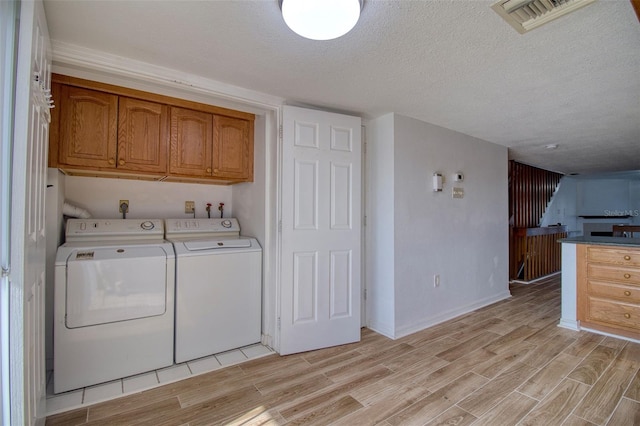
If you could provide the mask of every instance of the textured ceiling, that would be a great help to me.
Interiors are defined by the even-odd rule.
[[[629,0],[602,0],[521,36],[490,9],[491,1],[365,0],[360,21],[352,32],[336,40],[322,42],[306,40],[292,33],[285,25],[276,0],[190,1],[44,0],[51,39],[165,67],[287,99],[291,103],[307,104],[357,113],[368,119],[393,111],[509,147],[511,158],[543,168],[566,173],[586,173],[640,169],[640,25]],[[546,144],[559,144],[555,151],[544,149]]]

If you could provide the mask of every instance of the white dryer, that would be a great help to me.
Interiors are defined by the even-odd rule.
[[[255,238],[240,236],[240,227],[237,219],[168,219],[166,223],[166,238],[173,242],[176,254],[176,305],[175,338],[175,362],[178,363],[261,342],[262,270],[262,249]]]
[[[163,220],[125,219],[69,219],[66,226],[66,243],[58,248],[55,271],[54,339],[54,392],[59,393],[173,365],[175,260],[172,244],[164,240]]]

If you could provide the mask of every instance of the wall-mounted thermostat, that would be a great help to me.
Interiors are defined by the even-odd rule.
[[[464,179],[464,175],[460,172],[456,172],[453,177],[455,182],[462,182]]]

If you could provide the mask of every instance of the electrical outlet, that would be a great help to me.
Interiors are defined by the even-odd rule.
[[[185,201],[185,213],[194,213],[195,209],[195,202],[193,201]]]
[[[437,274],[435,276],[434,274],[433,284],[434,282],[434,287],[436,288],[440,286],[440,276],[441,275]]]
[[[128,213],[129,211],[129,200],[119,200],[119,204],[118,209],[119,207],[119,213]],[[124,206],[124,211],[123,209]]]

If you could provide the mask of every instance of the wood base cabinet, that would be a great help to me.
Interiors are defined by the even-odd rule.
[[[58,107],[53,110],[50,137],[49,167],[57,167],[67,174],[80,175],[224,184],[253,181],[253,147],[254,115],[218,107],[55,74],[52,94]]]
[[[577,315],[581,326],[636,339],[640,339],[640,247],[608,246],[578,244],[576,249],[577,261]]]

